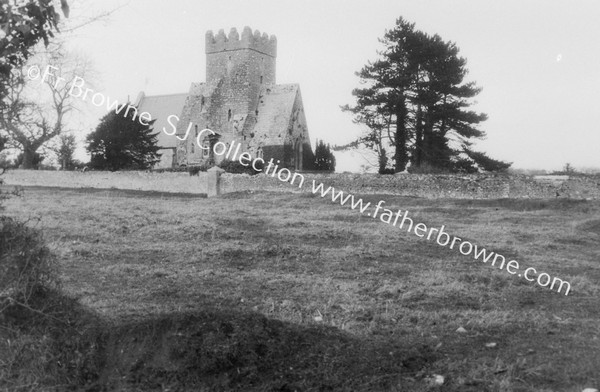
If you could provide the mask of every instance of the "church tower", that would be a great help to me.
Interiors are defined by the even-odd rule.
[[[241,35],[233,27],[227,36],[222,29],[216,35],[211,31],[207,31],[205,38],[206,70],[206,82],[192,84],[179,118],[176,135],[179,141],[176,153],[176,164],[189,166],[219,164],[225,157],[214,153],[212,146],[219,142],[228,148],[234,144],[240,147],[240,151],[248,152],[251,156],[268,160],[280,161],[281,166],[300,170],[313,161],[300,90],[297,84],[277,85],[276,78],[277,39],[273,36],[245,27]],[[210,129],[214,134],[203,133],[203,129]]]
[[[249,27],[245,27],[240,38],[236,29],[232,28],[227,37],[222,29],[215,37],[211,30],[206,33],[205,51],[206,55],[206,84],[219,87],[223,101],[223,108],[227,113],[228,118],[239,114],[252,113],[256,111],[259,93],[263,86],[276,83],[276,56],[277,42],[275,36],[269,36],[265,33],[261,34],[257,29],[253,34]]]
[[[205,44],[206,62],[206,82],[210,83],[224,77],[236,81],[243,83],[248,81],[252,84],[275,84],[275,63],[277,47],[277,41],[275,36],[265,33],[261,34],[257,29],[253,34],[250,27],[245,27],[240,38],[236,28],[232,28],[227,37],[222,29],[215,37],[212,31],[207,31]]]

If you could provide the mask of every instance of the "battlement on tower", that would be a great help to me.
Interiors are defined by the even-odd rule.
[[[266,33],[261,34],[257,29],[253,32],[247,25],[243,30],[241,38],[236,28],[232,28],[227,36],[222,28],[215,37],[211,30],[207,31],[206,38],[205,53],[208,54],[245,49],[251,49],[274,58],[276,57],[277,45],[277,38],[273,35],[270,36]]]

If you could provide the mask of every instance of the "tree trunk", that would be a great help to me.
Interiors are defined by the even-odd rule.
[[[415,150],[415,155],[413,159],[413,163],[416,167],[420,167],[422,163],[423,157],[423,124],[422,119],[423,115],[422,110],[422,105],[419,103],[418,105],[416,119],[416,127]]]
[[[35,167],[34,168],[35,151],[29,148],[24,148],[23,153],[23,157],[21,167],[24,169],[34,169]]]
[[[406,143],[407,139],[405,121],[407,112],[405,98],[402,91],[396,112],[396,124],[395,147],[395,154],[394,158],[395,162],[395,172],[401,172],[405,170],[408,162],[408,156],[406,148]]]
[[[423,161],[431,165],[435,165],[436,155],[434,151],[433,128],[433,119],[432,119],[434,107],[432,106],[428,106],[424,117],[425,119],[425,123],[423,129],[423,140],[422,145],[423,157]]]

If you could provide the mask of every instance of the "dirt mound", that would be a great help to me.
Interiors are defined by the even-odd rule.
[[[360,389],[360,385],[372,385],[375,389],[386,388],[403,373],[417,371],[433,359],[430,350],[419,352],[386,343],[359,340],[334,328],[304,327],[269,319],[259,314],[231,314],[207,312],[201,314],[169,315],[156,319],[116,327],[106,331],[100,339],[104,348],[98,362],[101,370],[95,386],[103,388],[118,389],[140,388],[144,390],[162,390],[166,387],[189,390],[240,390],[299,391],[316,388],[322,390]]]
[[[413,381],[409,378],[435,360],[432,350],[426,346],[414,346],[414,342],[410,342],[381,338],[361,339],[333,327],[305,326],[273,320],[256,313],[240,313],[209,310],[192,314],[170,314],[134,322],[113,325],[91,314],[73,302],[73,311],[64,323],[55,320],[44,329],[38,319],[38,327],[30,329],[27,313],[19,310],[19,320],[13,319],[12,327],[21,326],[29,335],[52,336],[52,342],[40,356],[55,358],[46,372],[51,372],[39,386],[43,389],[61,385],[61,389],[96,391],[116,390],[123,391],[203,390],[220,391],[242,390],[247,391],[364,390],[388,390],[391,386]],[[83,317],[77,321],[77,312]]]

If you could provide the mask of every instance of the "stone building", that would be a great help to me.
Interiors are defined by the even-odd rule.
[[[141,92],[136,103],[140,112],[148,111],[155,120],[154,128],[158,131],[162,157],[159,166],[163,167],[212,163],[219,163],[224,157],[212,153],[212,145],[217,142],[240,144],[242,150],[250,153],[252,157],[279,160],[285,167],[297,170],[310,169],[314,158],[309,137],[300,89],[297,84],[276,84],[276,71],[277,42],[275,37],[244,27],[241,37],[234,27],[227,36],[222,29],[216,36],[210,30],[206,34],[205,46],[206,60],[206,83],[192,83],[188,93],[159,96],[146,96]],[[207,128],[213,131],[216,135],[201,131]]]

